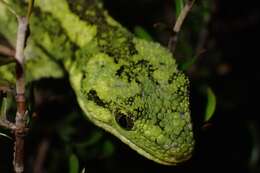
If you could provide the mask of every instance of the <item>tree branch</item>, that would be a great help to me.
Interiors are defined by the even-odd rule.
[[[188,14],[192,7],[195,1],[196,0],[189,0],[184,7],[181,12],[177,19],[177,20],[173,29],[173,31],[177,33],[179,32],[184,21],[184,20]]]
[[[17,173],[22,173],[24,170],[24,163],[23,165],[24,157],[24,137],[26,134],[27,129],[26,128],[26,109],[25,88],[25,79],[24,60],[25,62],[24,54],[24,50],[26,39],[26,34],[28,27],[28,22],[27,17],[20,17],[20,16],[16,19],[18,19],[18,29],[17,34],[16,51],[15,55],[16,63],[16,95],[17,111],[15,121],[16,128],[15,131],[15,139],[14,154],[14,158],[13,162],[15,171]]]
[[[19,16],[9,5],[5,0],[0,0],[0,3],[4,3],[9,11],[13,13],[16,16],[18,23],[15,54],[16,66],[16,98],[17,110],[15,119],[15,123],[12,123],[5,119],[5,120],[0,122],[0,125],[10,128],[14,130],[15,139],[13,164],[15,173],[24,173],[24,138],[28,130],[26,126],[27,113],[26,109],[25,86],[25,69],[24,65],[25,61],[24,50],[25,47],[29,29],[29,19],[31,15],[33,6],[34,4],[34,0],[29,0],[28,5],[27,12],[27,16]],[[11,54],[4,47],[0,47],[2,51],[6,54]]]

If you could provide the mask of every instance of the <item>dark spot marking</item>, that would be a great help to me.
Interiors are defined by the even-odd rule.
[[[127,100],[128,103],[133,103],[134,99],[134,97],[129,97]]]
[[[158,64],[163,65],[167,65],[165,63],[161,62]]]
[[[139,60],[135,65],[135,66],[142,65],[147,66],[145,65],[149,64],[149,61],[142,59],[143,60]]]
[[[87,95],[87,99],[95,102],[98,106],[105,107],[106,107],[106,103],[105,103],[101,100],[97,94],[98,93],[94,90],[90,90]]]
[[[122,77],[123,75],[127,77],[127,80],[130,84],[131,80],[132,82],[133,74],[129,73],[129,71],[124,71],[127,69],[129,70],[129,67],[124,65],[123,65],[116,71],[115,75],[119,77]]]
[[[175,79],[176,81],[177,76],[177,75],[178,74],[174,73],[169,77],[168,82],[168,84],[172,84]]]
[[[148,77],[149,79],[157,85],[159,85],[159,82],[155,79],[154,78],[152,74],[156,69],[153,65],[148,62],[150,61],[145,60],[141,60],[139,61],[135,64],[136,68],[139,64],[141,67],[145,67],[147,69]]]
[[[114,58],[114,63],[118,63],[119,59],[126,59],[133,55],[138,53],[133,42],[133,34],[132,34],[123,28],[119,26],[114,26],[109,24],[106,19],[104,9],[98,5],[97,1],[93,0],[68,0],[69,7],[73,13],[80,17],[80,19],[88,22],[89,23],[97,26],[97,40],[100,51],[105,53],[109,55],[110,57]],[[123,37],[126,40],[121,41]]]
[[[115,75],[120,77],[124,71],[125,67],[123,64],[118,70],[117,70]]]
[[[136,112],[137,118],[142,116],[142,115],[146,113],[146,110],[145,112],[144,108],[139,107],[133,110]]]
[[[136,78],[135,81],[136,83],[140,85],[141,83],[141,81]]]

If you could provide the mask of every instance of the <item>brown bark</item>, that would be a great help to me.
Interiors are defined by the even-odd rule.
[[[16,128],[14,133],[15,135],[14,157],[13,164],[14,164],[14,168],[16,173],[20,173],[24,172],[24,138],[26,134],[27,130],[26,125],[26,114],[27,116],[26,109],[25,87],[25,79],[24,60],[25,62],[24,54],[24,50],[26,39],[26,33],[28,29],[28,18],[24,17],[18,17],[18,29],[17,33],[16,52],[15,56],[16,62],[16,95],[17,111],[15,120],[15,124]]]

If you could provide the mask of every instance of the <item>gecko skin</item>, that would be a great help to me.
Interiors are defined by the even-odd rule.
[[[156,162],[167,165],[174,165],[191,158],[194,142],[190,114],[188,88],[189,82],[186,76],[178,70],[175,60],[167,49],[156,43],[137,38],[118,23],[104,10],[100,1],[94,0],[36,0],[34,13],[31,19],[31,34],[26,49],[27,65],[27,81],[35,80],[44,77],[62,77],[65,69],[80,106],[90,121],[114,135],[140,154]],[[6,37],[13,45],[15,44],[16,22],[14,18],[2,4],[0,4],[0,33]],[[8,66],[2,66],[0,70],[1,77],[12,81],[12,73],[7,70]]]

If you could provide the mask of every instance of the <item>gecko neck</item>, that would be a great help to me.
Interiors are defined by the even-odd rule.
[[[84,1],[80,0],[76,1],[68,0],[69,1],[61,0],[47,0],[43,1],[38,1],[36,9],[38,9],[32,20],[32,26],[31,30],[35,33],[45,33],[41,36],[32,34],[31,36],[38,46],[42,48],[46,52],[54,52],[53,49],[57,50],[55,55],[50,56],[58,60],[73,62],[79,58],[86,58],[98,53],[103,53],[109,55],[116,62],[122,58],[127,59],[131,56],[136,53],[135,46],[133,42],[133,35],[129,32],[111,17],[108,14],[103,8],[101,3],[96,0],[90,0]]]

